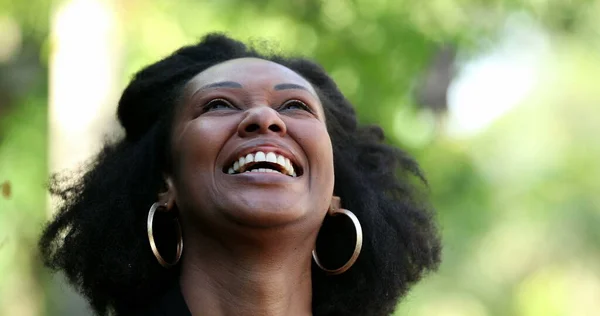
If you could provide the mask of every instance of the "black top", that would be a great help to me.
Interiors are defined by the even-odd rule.
[[[181,292],[179,283],[175,282],[173,286],[160,298],[157,302],[149,304],[149,308],[142,311],[133,315],[138,316],[192,316],[189,310]]]

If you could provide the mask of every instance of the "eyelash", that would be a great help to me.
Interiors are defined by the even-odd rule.
[[[208,112],[214,110],[216,105],[225,105],[226,108],[233,109],[239,109],[230,102],[226,100],[221,98],[217,98],[209,101],[203,107],[203,112]],[[312,109],[305,103],[299,100],[293,99],[285,102],[276,110],[280,111],[288,109],[288,106],[293,105],[299,106],[301,109],[310,113],[313,113]]]
[[[301,109],[310,113],[313,113],[312,109],[305,103],[299,100],[293,99],[294,100],[289,100],[285,102],[280,106],[278,110],[285,110],[287,106],[292,105],[298,105]]]
[[[210,101],[206,103],[203,107],[203,112],[207,112],[215,109],[214,105],[225,105],[227,108],[234,109],[236,108],[232,103],[226,100],[221,98],[217,98],[217,99],[210,100]]]

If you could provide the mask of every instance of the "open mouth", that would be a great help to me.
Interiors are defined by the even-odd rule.
[[[239,174],[249,172],[256,172],[277,173],[293,177],[298,177],[301,173],[301,168],[300,168],[287,158],[274,152],[268,152],[258,151],[253,153],[249,153],[240,157],[236,160],[223,171],[229,174]]]

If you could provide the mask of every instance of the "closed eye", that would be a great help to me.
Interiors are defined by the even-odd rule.
[[[203,112],[207,112],[211,111],[220,110],[234,109],[236,108],[233,104],[226,100],[221,98],[217,98],[210,101],[205,104],[202,108],[203,108]]]
[[[313,113],[312,109],[307,105],[303,102],[298,100],[293,99],[295,100],[290,100],[281,105],[279,109],[280,111],[289,110],[301,110]]]

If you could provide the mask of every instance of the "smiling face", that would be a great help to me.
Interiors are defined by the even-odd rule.
[[[218,64],[196,75],[185,87],[183,99],[175,116],[172,137],[172,150],[173,164],[172,173],[168,175],[169,191],[179,210],[185,230],[198,228],[207,233],[211,231],[222,234],[224,229],[234,227],[278,227],[291,224],[309,225],[316,233],[329,205],[333,192],[334,178],[332,146],[326,127],[322,105],[312,86],[297,73],[279,64],[255,58],[241,58]]]

